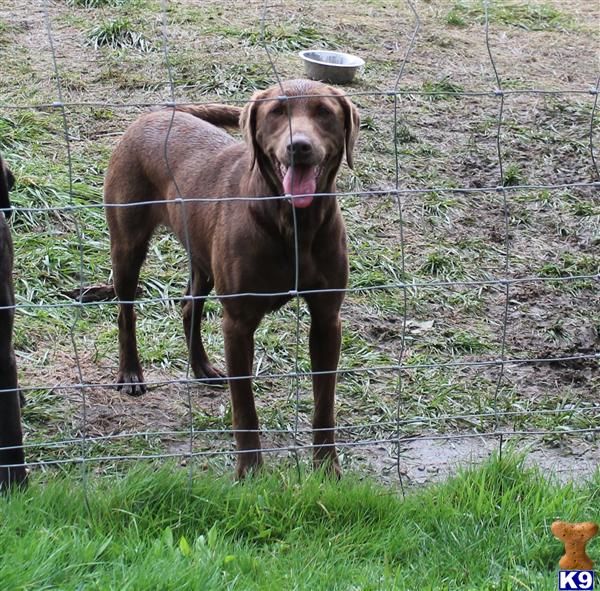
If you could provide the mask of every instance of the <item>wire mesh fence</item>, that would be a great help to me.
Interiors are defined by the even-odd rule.
[[[511,210],[520,195],[534,193],[545,196],[580,190],[585,204],[596,207],[600,177],[595,152],[594,135],[600,77],[591,88],[514,88],[497,66],[497,52],[490,35],[493,25],[489,1],[480,4],[484,58],[493,82],[489,89],[475,90],[454,87],[414,88],[403,83],[422,29],[419,6],[410,0],[399,2],[392,9],[411,21],[400,28],[394,49],[395,75],[390,88],[349,90],[343,94],[354,100],[372,99],[389,119],[388,154],[392,162],[383,183],[344,187],[334,195],[343,204],[357,205],[348,224],[348,237],[380,207],[388,227],[384,227],[385,256],[378,255],[379,233],[368,236],[368,259],[352,265],[350,286],[326,290],[303,289],[297,223],[294,212],[292,283],[287,291],[223,293],[198,296],[174,295],[173,285],[157,287],[155,295],[128,300],[89,301],[85,294],[94,271],[91,252],[104,247],[101,256],[108,259],[108,249],[86,237],[87,216],[101,216],[105,208],[144,207],[171,202],[166,200],[118,204],[89,203],[81,187],[86,183],[74,156],[81,127],[80,112],[96,109],[134,109],[162,106],[172,114],[162,153],[174,185],[184,224],[184,244],[176,264],[192,285],[189,208],[215,200],[211,197],[180,194],[169,156],[169,138],[178,104],[249,103],[248,99],[227,96],[214,100],[183,100],[174,75],[172,49],[185,40],[170,38],[170,3],[163,0],[160,9],[162,64],[167,82],[163,100],[123,102],[67,99],[54,28],[52,2],[43,2],[43,19],[57,96],[54,102],[0,104],[2,112],[43,111],[59,118],[68,184],[68,202],[15,207],[15,243],[19,245],[19,218],[41,224],[68,219],[67,248],[78,253],[69,272],[78,281],[75,302],[62,293],[42,299],[21,291],[14,307],[18,319],[60,313],[61,340],[69,339],[72,352],[64,359],[74,367],[31,375],[19,388],[24,394],[61,396],[79,409],[69,429],[52,431],[30,429],[25,444],[28,468],[81,464],[85,487],[89,470],[121,462],[170,458],[183,459],[192,474],[202,459],[234,455],[230,412],[222,397],[209,399],[213,410],[218,407],[222,424],[216,426],[205,409],[198,410],[197,400],[217,378],[193,378],[189,356],[176,375],[172,366],[145,379],[154,396],[149,403],[160,414],[174,409],[157,396],[162,389],[184,401],[185,413],[176,425],[167,421],[165,427],[129,429],[112,422],[103,432],[95,396],[118,385],[106,367],[89,375],[89,348],[98,309],[113,314],[119,304],[133,303],[144,310],[156,305],[170,314],[177,303],[201,300],[210,304],[232,298],[290,297],[287,311],[276,325],[268,325],[269,333],[283,331],[287,346],[276,364],[268,361],[269,334],[263,333],[265,345],[257,357],[252,375],[229,377],[230,381],[252,379],[259,394],[267,400],[271,389],[287,391],[280,409],[270,414],[259,430],[265,442],[261,452],[290,455],[298,465],[302,453],[315,447],[309,440],[316,430],[305,425],[309,409],[306,384],[316,375],[336,374],[344,406],[354,404],[348,391],[370,392],[370,382],[380,380],[360,406],[361,412],[336,426],[336,446],[344,452],[359,448],[384,448],[401,484],[406,471],[403,450],[410,442],[493,441],[499,450],[511,438],[585,437],[595,446],[598,423],[598,365],[600,358],[596,339],[558,352],[524,347],[516,355],[507,340],[522,329],[518,309],[521,290],[581,289],[568,306],[585,298],[589,305],[581,312],[593,315],[598,303],[597,240],[590,245],[592,264],[538,269],[524,263],[514,272],[519,224]],[[402,185],[406,123],[403,106],[414,97],[482,100],[495,111],[491,138],[497,176],[492,183],[453,185],[430,182],[426,173],[416,187]],[[558,181],[525,182],[506,163],[507,103],[513,99],[536,100],[547,97],[582,97],[591,106],[585,128],[588,172],[577,171]],[[438,251],[424,257],[410,247],[415,228],[407,238],[407,212],[414,197],[448,216],[457,198],[473,198],[473,209],[484,203],[501,216],[497,237],[483,242],[481,268],[465,277],[437,272],[455,264]],[[386,326],[377,328],[386,342],[385,354],[358,345],[354,354],[343,356],[338,370],[311,372],[302,339],[307,315],[301,299],[319,292],[342,292],[349,298],[360,298],[356,314],[344,325],[349,334],[367,329],[356,318],[371,306],[369,313],[386,319]],[[486,309],[499,315],[488,335],[493,345],[475,341],[468,325],[424,352],[415,352],[414,342],[433,329],[433,322],[421,320],[419,298],[429,291],[434,298],[443,289],[454,295],[448,306],[481,306],[481,301],[464,304],[459,297],[472,292],[481,300],[494,297],[494,306]],[[586,373],[590,397],[580,406],[569,400],[553,400],[547,405],[535,398],[525,401],[518,396],[519,371],[546,366],[564,370],[572,377]],[[272,4],[260,1],[254,31],[269,71],[269,82],[281,86],[284,76],[277,66],[277,46],[268,30],[277,25],[278,4]],[[471,386],[458,395],[446,376],[450,371],[469,376]],[[285,195],[252,197],[231,195],[220,200],[288,199]],[[127,401],[122,401],[102,412],[128,415]],[[425,280],[408,271],[421,265],[432,271]],[[113,330],[110,344],[102,343],[116,357],[116,337]],[[421,391],[430,393],[422,405],[413,402]],[[556,332],[560,332],[561,309],[556,305]],[[506,383],[506,370],[516,372],[509,388]],[[161,347],[150,356],[161,366]],[[439,404],[442,397],[450,397],[456,405]],[[26,355],[19,356],[19,366],[27,364]],[[361,275],[357,282],[352,279],[353,270]],[[217,308],[208,310],[217,319]],[[382,293],[387,301],[375,300]]]

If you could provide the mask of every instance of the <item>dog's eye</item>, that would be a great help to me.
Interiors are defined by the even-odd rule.
[[[279,116],[284,114],[286,110],[284,104],[280,103],[278,103],[271,108],[268,115]]]
[[[319,116],[324,117],[328,117],[332,115],[333,111],[328,107],[324,105],[318,105],[316,109],[316,114]]]

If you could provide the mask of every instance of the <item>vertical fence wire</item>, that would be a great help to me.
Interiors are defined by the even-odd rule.
[[[495,385],[493,399],[493,406],[495,417],[495,429],[498,433],[500,428],[498,409],[498,398],[504,377],[506,353],[506,342],[510,296],[509,284],[510,250],[510,224],[508,203],[506,191],[501,141],[504,109],[504,96],[501,79],[498,72],[491,46],[489,35],[489,0],[484,0],[485,28],[485,42],[497,87],[495,93],[499,98],[498,114],[495,140],[499,172],[499,185],[498,190],[502,197],[504,236],[504,267],[503,272],[504,286],[504,303],[502,316],[501,339],[498,376]],[[500,457],[502,453],[503,435],[499,433],[498,443]]]
[[[183,308],[189,303],[191,307],[191,326],[189,332],[189,340],[186,344],[188,354],[185,368],[186,398],[188,417],[188,451],[187,455],[188,471],[188,487],[191,492],[193,481],[194,434],[193,404],[192,399],[192,386],[189,379],[192,363],[193,349],[195,334],[196,299],[194,291],[192,254],[188,209],[186,202],[186,196],[182,195],[169,159],[168,152],[169,141],[173,128],[176,110],[175,89],[169,51],[168,28],[168,0],[162,0],[162,8],[161,15],[162,19],[161,28],[164,53],[165,67],[168,77],[171,116],[164,141],[163,150],[164,162],[176,192],[176,203],[183,221],[184,241],[188,271],[188,287],[189,291],[188,298],[183,300]]]
[[[408,302],[406,281],[405,264],[404,221],[402,198],[400,192],[400,166],[399,157],[400,149],[398,135],[398,93],[402,77],[410,55],[414,47],[420,27],[420,18],[412,0],[406,0],[408,5],[414,17],[414,26],[403,57],[400,63],[398,74],[396,78],[393,90],[393,137],[395,172],[394,184],[395,188],[394,194],[397,205],[399,228],[400,276],[403,306],[400,346],[397,363],[398,367],[396,389],[396,434],[397,438],[396,451],[396,469],[403,496],[405,492],[400,462],[401,446],[401,429],[400,425],[401,407],[403,395],[403,365],[406,342],[406,333],[408,309]]]
[[[90,512],[87,459],[88,452],[87,437],[87,401],[80,355],[77,343],[77,326],[80,319],[83,305],[84,281],[84,261],[83,234],[78,217],[78,211],[74,209],[73,214],[79,257],[79,293],[74,310],[73,318],[69,328],[69,335],[75,359],[82,409],[81,442],[80,446],[81,452],[82,485],[85,508]],[[73,161],[69,126],[67,113],[63,98],[62,86],[55,46],[51,19],[48,8],[48,0],[44,0],[43,9],[45,28],[51,54],[53,72],[56,80],[57,101],[53,106],[60,111],[67,158],[69,193],[69,204],[75,208],[73,181]]]
[[[594,139],[594,121],[597,108],[600,83],[600,74],[596,81],[596,86],[590,90],[594,97],[590,118],[589,135],[589,146],[590,156],[597,180],[600,180],[600,173],[595,156]]]
[[[294,299],[295,312],[294,347],[294,356],[293,375],[291,379],[294,399],[294,414],[293,453],[299,482],[302,476],[298,451],[300,391],[299,374],[300,317],[300,263],[298,219],[295,207],[291,204],[291,210],[293,226],[294,255],[293,266],[293,288],[289,293]],[[281,94],[279,100],[288,105],[288,98],[284,93],[283,83],[268,45],[266,37],[266,23],[268,7],[268,0],[264,0],[260,20],[260,42],[268,60],[271,70]],[[287,107],[289,142],[293,142],[293,134],[291,109]],[[294,162],[295,154],[292,148],[290,167],[292,194],[294,186]]]

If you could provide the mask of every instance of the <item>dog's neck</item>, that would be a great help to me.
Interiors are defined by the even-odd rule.
[[[265,179],[256,165],[245,174],[241,184],[242,194],[257,197],[254,201],[249,202],[249,209],[260,225],[267,225],[277,232],[288,246],[294,246],[297,238],[299,245],[309,249],[320,229],[331,217],[338,206],[334,195],[317,196],[312,204],[305,208],[294,208],[289,199],[280,196],[283,191],[276,192]],[[335,193],[335,175],[330,175],[325,186],[318,189],[318,193],[329,194]],[[275,200],[268,197],[281,197]],[[298,237],[294,235],[298,230]]]

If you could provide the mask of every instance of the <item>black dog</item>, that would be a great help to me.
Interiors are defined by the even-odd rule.
[[[0,208],[4,213],[0,213],[0,490],[5,489],[12,485],[25,484],[27,477],[25,466],[8,467],[14,465],[24,464],[24,457],[20,409],[21,401],[17,384],[17,372],[12,340],[12,334],[14,315],[14,295],[12,279],[13,255],[13,247],[10,233],[6,220],[10,215],[9,191],[13,186],[14,178],[0,157]]]

